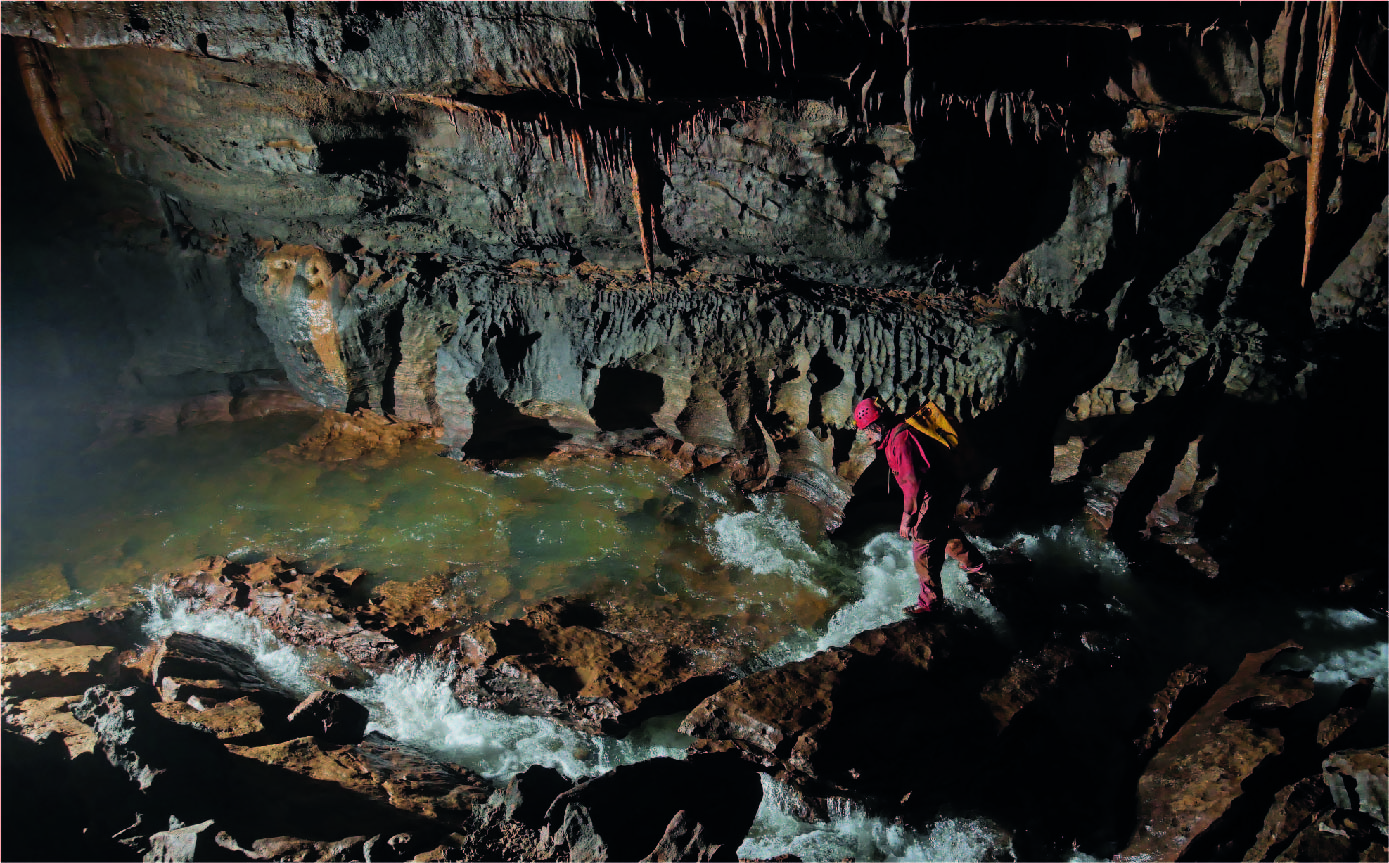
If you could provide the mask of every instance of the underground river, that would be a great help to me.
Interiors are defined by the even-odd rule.
[[[408,444],[397,458],[323,464],[298,458],[287,450],[314,422],[307,416],[282,416],[192,428],[171,436],[137,438],[58,457],[36,445],[11,450],[6,462],[3,561],[4,615],[151,597],[157,610],[147,628],[151,639],[177,630],[205,633],[246,646],[286,685],[306,693],[315,687],[304,674],[306,658],[279,643],[250,618],[190,610],[153,586],[157,578],[213,553],[248,562],[273,553],[289,559],[364,568],[376,579],[406,581],[446,573],[459,622],[509,619],[542,599],[567,594],[618,594],[628,603],[666,606],[686,615],[714,620],[748,648],[749,670],[801,659],[898,618],[915,589],[907,547],[890,532],[826,539],[813,509],[791,496],[744,497],[717,472],[683,477],[661,462],[642,459],[557,463],[521,459],[488,471],[442,457],[431,443]],[[1306,647],[1290,662],[1311,673],[1328,700],[1362,676],[1377,680],[1371,723],[1384,724],[1386,645],[1383,621],[1350,608],[1315,607],[1276,593],[1222,597],[1174,582],[1135,577],[1123,555],[1081,523],[1042,526],[979,538],[986,552],[1010,546],[1029,556],[1043,585],[1092,580],[1129,624],[1130,637],[1172,664],[1197,660],[1226,675],[1242,655],[1293,637]],[[448,669],[412,659],[350,693],[371,709],[375,729],[502,780],[535,763],[554,767],[574,779],[660,755],[680,757],[691,740],[675,731],[680,715],[655,719],[622,740],[584,735],[551,722],[460,707],[448,690]],[[764,778],[764,803],[739,856],[765,858],[788,852],[804,859],[913,860],[1002,859],[1011,828],[955,811],[924,825],[882,820],[856,801],[844,800],[825,824],[800,819],[789,791]],[[1007,639],[1008,622],[963,584],[960,571],[947,564],[946,598],[976,614]],[[1101,849],[1077,848],[1070,859],[1097,859]]]

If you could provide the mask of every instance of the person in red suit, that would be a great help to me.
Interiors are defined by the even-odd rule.
[[[918,616],[937,608],[942,596],[940,573],[947,553],[972,577],[986,573],[987,562],[983,555],[964,534],[955,522],[955,512],[963,491],[963,483],[951,452],[943,443],[917,430],[904,420],[889,413],[879,400],[868,397],[857,404],[854,414],[855,423],[866,439],[885,454],[888,465],[902,492],[904,505],[898,535],[912,541],[912,560],[921,587],[916,602],[903,610],[909,615]]]

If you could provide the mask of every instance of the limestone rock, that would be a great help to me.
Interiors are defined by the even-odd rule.
[[[548,716],[590,733],[623,734],[644,718],[691,704],[725,684],[728,665],[718,665],[718,656],[697,658],[671,635],[655,629],[632,629],[616,635],[612,611],[581,600],[558,599],[541,603],[518,620],[477,625],[436,649],[436,655],[456,657],[460,668],[452,687],[462,704]],[[724,662],[734,659],[725,651]]]
[[[89,687],[102,683],[113,670],[117,652],[115,647],[79,645],[57,639],[43,638],[25,642],[5,642],[0,645],[0,669],[3,673],[3,690],[7,697],[27,698],[78,695]]]
[[[93,610],[70,610],[36,614],[7,620],[4,624],[4,637],[6,641],[29,641],[41,639],[61,640],[84,645],[112,645],[122,649],[132,648],[141,637],[140,628],[145,618],[145,609],[141,604]]]
[[[1389,779],[1385,778],[1389,770],[1389,749],[1380,747],[1376,749],[1333,753],[1323,764],[1323,777],[1337,808],[1360,812],[1377,822],[1382,831],[1389,823]]]
[[[206,707],[194,707],[188,701],[176,700],[161,701],[155,705],[155,711],[167,719],[185,725],[197,726],[208,730],[225,743],[251,745],[267,743],[289,733],[283,718],[277,718],[267,712],[266,708],[249,697],[241,696]]]
[[[82,698],[77,695],[22,700],[6,698],[4,702],[4,715],[6,727],[13,728],[25,737],[36,742],[52,734],[61,739],[71,759],[93,751],[97,742],[92,729],[72,715],[70,708]]]
[[[145,854],[143,859],[149,863],[190,863],[195,860],[206,859],[210,849],[216,849],[214,821],[210,819],[203,822],[158,832],[150,837],[151,850]]]
[[[1151,755],[1169,736],[1168,726],[1175,721],[1174,732],[1185,718],[1197,708],[1191,702],[1203,694],[1209,669],[1191,663],[1170,673],[1163,688],[1155,693],[1148,706],[1151,716],[1151,722],[1145,725],[1142,733],[1134,743],[1139,754],[1145,757]]]
[[[487,782],[462,768],[444,764],[407,745],[373,733],[357,744],[334,744],[322,739],[306,737],[258,747],[228,746],[229,750],[236,755],[315,780],[324,785],[323,800],[329,802],[340,789],[423,818],[462,825],[474,807],[485,800],[490,791]]]
[[[233,564],[221,557],[205,559],[188,571],[172,575],[168,581],[175,594],[217,608],[244,610],[261,620],[288,643],[321,646],[359,664],[376,666],[400,656],[400,646],[384,634],[369,630],[354,618],[362,599],[352,588],[362,574],[361,570],[341,570],[330,567],[306,575],[289,563],[274,556],[250,565]]]
[[[1225,813],[1244,792],[1242,785],[1268,758],[1283,751],[1284,739],[1277,726],[1264,717],[1274,717],[1278,709],[1293,706],[1312,697],[1310,679],[1282,674],[1267,674],[1262,670],[1281,654],[1297,647],[1290,643],[1246,657],[1235,674],[1155,754],[1139,780],[1138,828],[1122,855],[1127,860],[1150,855],[1175,858]]]

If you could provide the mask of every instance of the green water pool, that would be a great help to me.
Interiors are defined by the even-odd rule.
[[[391,461],[319,462],[293,456],[287,449],[315,423],[312,417],[287,415],[191,428],[173,435],[127,439],[104,449],[46,454],[40,441],[7,453],[3,530],[3,608],[7,616],[55,607],[120,602],[164,574],[186,568],[199,557],[218,554],[245,561],[276,554],[290,560],[363,568],[377,581],[408,581],[445,574],[456,602],[470,616],[501,620],[542,599],[561,594],[618,592],[628,601],[667,604],[694,615],[723,617],[732,623],[815,625],[839,604],[832,550],[822,541],[814,509],[789,497],[770,505],[744,498],[716,471],[685,478],[660,461],[639,458],[555,463],[522,459],[489,471],[445,458],[433,442],[411,442]],[[760,525],[739,520],[739,513],[762,519]]]

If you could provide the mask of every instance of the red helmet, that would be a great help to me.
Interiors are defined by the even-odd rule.
[[[878,420],[882,414],[883,409],[881,403],[875,398],[866,398],[858,403],[854,411],[854,418],[857,428],[861,430]]]

